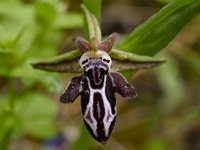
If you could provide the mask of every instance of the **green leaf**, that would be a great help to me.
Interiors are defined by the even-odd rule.
[[[37,21],[40,25],[48,27],[48,25],[52,24],[53,23],[55,18],[57,14],[55,7],[51,4],[46,2],[40,2],[36,3],[35,7],[36,15],[36,19]]]
[[[95,37],[100,43],[101,39],[101,32],[98,21],[97,20],[95,16],[90,12],[88,10],[85,6],[86,5],[81,5],[82,8],[85,14],[86,20],[86,24],[87,26],[86,31],[86,35],[88,32],[88,36],[86,37],[90,37],[86,39],[89,39],[93,38]]]
[[[9,73],[9,77],[17,77],[23,79],[22,81],[27,84],[35,84],[33,83],[38,82],[46,88],[44,89],[47,89],[52,92],[60,92],[61,90],[60,80],[60,76],[56,73],[50,74],[48,72],[40,71],[41,70],[36,70],[33,68],[32,67],[28,61],[27,64],[25,64],[14,69]]]
[[[151,141],[146,144],[144,149],[147,150],[166,150],[166,144],[164,140],[160,138],[154,138],[150,140]]]
[[[17,117],[18,122],[16,125],[15,132],[20,135],[23,134],[30,134],[36,137],[43,138],[44,138],[55,135],[56,133],[56,127],[54,123],[54,120],[56,116],[57,110],[58,109],[56,104],[48,97],[41,93],[33,92],[35,93],[26,93],[26,95],[19,97],[18,98],[15,105],[15,113]]]
[[[164,112],[165,113],[169,113],[177,110],[180,105],[185,101],[186,94],[184,89],[185,87],[182,80],[181,75],[181,74],[177,68],[177,62],[174,60],[173,60],[171,56],[167,56],[165,53],[165,55],[167,58],[168,62],[166,63],[161,67],[155,69],[155,72],[161,88],[163,92],[163,97],[160,97],[160,101],[163,106],[165,106],[165,109],[160,108],[162,109],[160,110]]]
[[[191,20],[193,18],[200,12],[200,1],[198,0],[177,0],[170,3],[163,8],[153,16],[144,23],[141,25],[130,34],[119,46],[119,48],[132,53],[140,54],[145,55],[149,55],[151,56],[155,54],[163,48],[182,30],[184,26],[188,24]]]
[[[76,13],[69,13],[67,14],[61,14],[57,16],[54,22],[53,27],[56,29],[70,29],[80,27],[82,27],[84,23],[83,20],[83,15]]]

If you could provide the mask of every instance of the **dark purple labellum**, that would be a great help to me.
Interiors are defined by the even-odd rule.
[[[119,93],[122,97],[134,97],[137,95],[134,88],[128,84],[126,80],[121,74],[114,72],[110,72],[111,63],[111,59],[109,55],[103,50],[98,50],[94,52],[89,51],[85,52],[81,57],[79,62],[83,70],[84,71],[82,75],[77,76],[73,78],[64,93],[60,97],[61,102],[65,103],[69,103],[74,101],[81,94],[81,102],[82,112],[83,118],[87,128],[93,137],[98,141],[105,144],[109,138],[112,132],[116,119],[116,105],[115,92]],[[111,36],[111,41],[114,40]],[[109,44],[106,41],[105,44]],[[111,48],[108,46],[109,50]],[[86,49],[82,50],[85,51]]]

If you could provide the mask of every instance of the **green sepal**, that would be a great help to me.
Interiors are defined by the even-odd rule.
[[[96,38],[100,43],[101,39],[101,32],[98,21],[97,20],[95,16],[91,13],[89,11],[86,7],[86,6],[82,4],[81,7],[83,10],[85,14],[86,20],[87,25],[89,34],[89,40],[93,38]]]
[[[113,48],[109,54],[111,57],[113,62],[112,65],[112,70],[115,71],[121,71],[136,70],[140,69],[151,68],[159,65],[164,62],[165,62],[165,59],[161,58],[154,58],[149,56],[145,56],[139,55],[134,54],[115,49],[114,50]],[[80,58],[81,54],[79,50],[73,50],[73,51],[54,57],[35,62],[32,65],[34,68],[48,71],[57,72],[74,73],[78,73],[82,72],[81,68],[78,62],[79,58]]]
[[[112,65],[111,70],[116,71],[122,72],[123,71],[131,71],[135,70],[151,68],[159,65],[166,61],[165,60],[164,58],[154,58],[154,57],[138,55],[131,53],[120,50],[114,49],[113,48],[109,54],[111,56],[112,60]]]
[[[61,72],[76,73],[82,72],[82,71],[78,62],[79,58],[81,55],[81,54],[80,50],[76,49],[76,50],[71,51],[61,55],[46,59],[40,60],[36,62],[32,63],[32,65],[35,69],[39,69],[47,71],[57,72]]]

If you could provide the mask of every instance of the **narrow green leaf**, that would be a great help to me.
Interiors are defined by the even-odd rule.
[[[86,32],[86,34],[88,30],[89,38],[90,39],[94,37],[99,41],[101,41],[101,32],[98,21],[97,20],[95,16],[90,12],[88,10],[85,6],[86,5],[81,5],[82,8],[85,14],[86,20],[87,29]]]
[[[182,30],[185,25],[200,12],[200,1],[198,0],[178,0],[171,2],[163,8],[157,13],[136,29],[119,45],[120,48],[133,53],[145,55],[149,55],[151,56],[155,54],[163,48]]]

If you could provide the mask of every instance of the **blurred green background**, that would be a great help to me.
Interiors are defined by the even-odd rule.
[[[59,102],[59,95],[65,88],[71,78],[75,74],[62,74],[35,70],[29,65],[36,60],[51,57],[66,52],[75,48],[72,39],[77,36],[83,35],[83,16],[80,8],[81,0],[77,1],[63,0],[0,0],[0,150],[62,150],[66,149],[83,150],[99,150],[103,149],[120,150],[200,150],[200,143],[200,54],[200,16],[195,17],[167,47],[161,51],[158,55],[167,58],[166,63],[154,69],[148,70],[138,71],[131,77],[130,81],[136,88],[139,96],[133,100],[126,100],[117,95],[117,104],[118,114],[117,121],[112,136],[106,145],[102,145],[94,141],[82,125],[83,124],[80,109],[80,102],[78,98],[73,104],[66,105]],[[117,32],[123,35],[126,35],[158,11],[162,7],[172,0],[104,0],[102,6],[102,13],[101,22],[103,37],[113,32]]]

